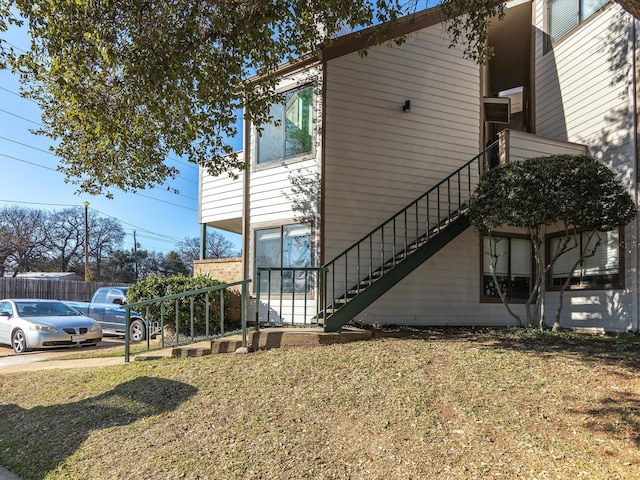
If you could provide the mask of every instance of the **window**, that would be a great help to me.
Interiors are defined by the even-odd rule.
[[[263,127],[262,135],[258,137],[258,164],[264,164],[312,152],[312,140],[313,110],[312,106],[313,94],[313,88],[309,86],[285,94],[285,100],[283,104],[275,104],[271,106],[270,114],[275,120]]]
[[[311,266],[311,229],[309,224],[294,224],[273,228],[257,230],[255,234],[256,242],[256,267],[295,268],[305,268]],[[270,287],[271,293],[309,293],[311,288],[311,278],[309,273],[305,271],[294,271],[276,272],[272,271],[269,278],[269,273],[264,271],[261,275],[260,291],[267,293]]]
[[[547,5],[548,46],[562,37],[575,27],[597,12],[600,8],[606,4],[608,0],[548,0]]]
[[[8,314],[9,316],[13,315],[13,310],[11,304],[8,302],[0,302],[0,314]]]
[[[562,287],[569,276],[572,266],[579,262],[570,280],[570,286],[574,288],[603,288],[615,286],[621,286],[620,267],[621,249],[620,232],[616,230],[600,234],[601,242],[594,251],[598,237],[587,232],[578,234],[578,241],[579,245],[560,255],[552,267],[550,273],[550,287]],[[548,240],[548,257],[557,250],[564,237],[555,235]],[[587,256],[580,261],[581,252],[586,252]]]
[[[482,243],[483,252],[482,259],[483,281],[482,297],[486,300],[500,299],[492,271],[493,266],[502,292],[511,300],[527,300],[533,287],[533,262],[532,245],[530,239],[502,236],[492,236],[491,238],[483,236]]]

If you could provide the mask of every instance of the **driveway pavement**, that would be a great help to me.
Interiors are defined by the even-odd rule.
[[[77,368],[124,364],[123,356],[115,357],[82,359],[80,360],[65,360],[65,358],[76,349],[65,348],[46,350],[32,351],[21,354],[15,354],[11,348],[0,344],[0,374],[24,371],[29,371],[62,368]],[[107,337],[95,347],[83,347],[81,351],[100,350],[121,346],[123,342],[121,338]]]

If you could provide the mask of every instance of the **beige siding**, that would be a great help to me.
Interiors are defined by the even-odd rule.
[[[537,23],[536,40],[536,133],[542,136],[589,145],[591,154],[618,170],[627,169],[633,146],[633,101],[631,88],[633,75],[632,20],[617,4],[612,4],[557,43],[549,51],[544,52],[542,29],[543,1],[536,2]]]
[[[543,137],[524,132],[511,130],[504,130],[499,134],[500,146],[500,159],[501,163],[509,161],[519,161],[531,158],[549,155],[562,154],[570,154],[575,155],[588,153],[588,148],[584,145],[577,144]]]
[[[633,111],[634,100],[633,95],[633,20],[619,5],[612,3],[557,43],[548,51],[544,52],[543,33],[544,0],[537,0],[535,8],[536,34],[535,58],[536,104],[536,134],[587,145],[591,154],[613,169],[635,198],[636,190],[635,121]],[[634,274],[637,268],[637,220],[625,229],[625,289],[582,292],[574,291],[566,293],[561,325],[568,327],[614,331],[627,331],[637,324],[637,300],[632,293],[637,287],[637,279]],[[554,307],[547,310],[547,320],[551,321],[557,305],[558,293],[548,293],[547,302]]]
[[[414,325],[515,325],[515,321],[507,312],[503,304],[489,303],[479,303],[480,291],[480,244],[478,235],[473,229],[469,228],[415,271],[400,284],[383,296],[356,319],[366,323],[383,323]],[[514,304],[514,310],[524,318],[524,308]]]
[[[325,260],[329,259],[403,207],[478,153],[480,144],[480,75],[478,66],[462,58],[458,50],[450,49],[440,24],[412,33],[402,46],[380,46],[371,48],[364,58],[355,53],[330,60],[326,67],[326,97],[324,211]],[[411,112],[403,112],[402,106],[407,99],[411,102]]]

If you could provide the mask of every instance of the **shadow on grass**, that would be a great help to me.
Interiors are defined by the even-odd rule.
[[[542,356],[560,354],[579,357],[585,362],[602,365],[614,365],[634,371],[640,369],[640,336],[635,334],[607,335],[598,335],[565,331],[556,332],[544,331],[534,328],[500,327],[430,327],[426,328],[386,327],[382,331],[374,332],[374,337],[392,336],[403,338],[419,338],[431,341],[456,341],[473,343],[484,347],[525,352]]]
[[[27,479],[39,479],[44,477],[66,458],[74,453],[91,431],[126,425],[142,418],[173,410],[198,392],[196,387],[177,381],[151,377],[139,377],[121,384],[103,394],[75,402],[24,409],[14,404],[0,406],[0,416],[3,420],[0,424],[0,462],[17,474]]]
[[[634,443],[636,447],[640,448],[640,399],[637,395],[626,392],[616,392],[601,401],[599,406],[586,410],[580,410],[568,409],[569,413],[593,419],[588,422],[586,426],[591,429],[594,433],[601,433],[605,435],[622,435],[627,437]],[[595,439],[605,444],[605,439]]]
[[[485,349],[506,350],[543,357],[553,357],[560,364],[563,358],[575,358],[595,368],[605,366],[608,374],[615,376],[623,383],[637,381],[638,371],[640,367],[640,336],[635,334],[607,335],[597,335],[564,331],[558,332],[542,331],[532,328],[505,327],[501,328],[444,327],[440,328],[407,328],[400,327],[383,329],[373,335],[378,338],[388,337],[420,339],[431,342],[462,342],[475,345]],[[579,419],[586,419],[585,427],[595,434],[593,441],[600,444],[605,451],[609,448],[611,436],[626,437],[634,444],[636,448],[640,448],[640,393],[614,389],[609,390],[604,398],[599,399],[587,408],[572,408],[567,403],[567,412]]]

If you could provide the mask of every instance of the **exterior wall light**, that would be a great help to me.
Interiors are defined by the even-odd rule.
[[[411,108],[411,104],[410,100],[406,100],[403,105],[402,108],[403,111],[406,112],[410,112]]]

